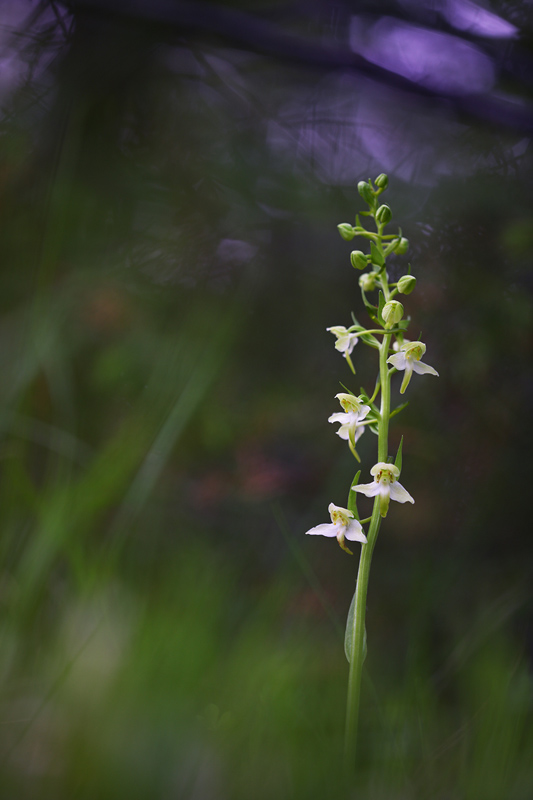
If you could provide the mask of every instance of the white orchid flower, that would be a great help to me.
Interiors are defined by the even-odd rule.
[[[370,411],[370,406],[362,403],[359,398],[347,393],[340,393],[335,396],[339,401],[344,411],[332,414],[328,419],[329,422],[336,423],[341,423],[337,433],[343,440],[348,440],[354,449],[355,444],[365,430],[361,423]]]
[[[391,364],[399,371],[405,370],[405,374],[400,389],[400,394],[404,393],[411,379],[413,371],[419,374],[429,374],[438,376],[438,372],[432,367],[426,364],[420,360],[426,351],[425,343],[418,341],[404,343],[400,348],[399,352],[392,355],[387,359],[387,363]]]
[[[360,484],[353,487],[354,491],[359,492],[369,497],[380,495],[380,513],[382,517],[386,516],[390,500],[391,499],[401,503],[409,502],[414,503],[414,499],[397,480],[400,474],[400,470],[393,464],[383,462],[379,462],[371,468],[370,472],[374,477],[374,481],[368,484]]]
[[[350,356],[354,348],[358,341],[358,334],[350,331],[343,326],[335,326],[325,329],[329,332],[332,332],[336,337],[335,348],[346,357]]]
[[[345,544],[345,539],[352,541],[359,541],[366,544],[367,540],[360,522],[354,518],[354,513],[344,507],[339,507],[330,502],[328,509],[332,523],[321,524],[310,529],[305,533],[311,535],[322,535],[328,537],[336,537],[340,547],[349,553],[352,553]]]

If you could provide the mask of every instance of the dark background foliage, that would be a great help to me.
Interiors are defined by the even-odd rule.
[[[528,508],[532,337],[532,11],[524,0],[478,5],[468,1],[211,3],[149,0],[28,1],[3,3],[0,165],[1,258],[0,327],[1,689],[1,778],[5,797],[250,798],[530,798],[533,790],[531,540]],[[419,284],[404,304],[441,378],[414,378],[407,393],[410,404],[391,426],[392,448],[404,434],[404,482],[416,505],[393,508],[382,529],[373,566],[367,619],[369,651],[355,784],[346,786],[339,776],[347,666],[342,647],[344,621],[354,586],[356,563],[329,540],[304,538],[306,529],[327,519],[328,502],[344,505],[354,461],[327,421],[340,383],[371,388],[377,371],[372,352],[356,347],[354,380],[325,329],[363,315],[355,274],[335,226],[363,208],[355,185],[383,171],[389,173],[388,201],[411,246],[408,254],[390,261],[394,278],[411,266]],[[365,476],[375,459],[376,440],[367,432],[360,447]]]

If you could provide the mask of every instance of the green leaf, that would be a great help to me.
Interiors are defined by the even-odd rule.
[[[409,401],[408,401],[404,403],[395,408],[390,414],[390,415],[389,419],[401,412],[403,409],[409,405]]]
[[[345,654],[349,664],[351,662],[352,653],[353,647],[353,633],[355,609],[356,592],[354,594],[350,606],[347,619],[344,644]],[[363,646],[363,664],[367,654],[367,641],[366,626],[365,624]]]
[[[339,380],[339,384],[346,392],[347,393],[352,395],[355,397],[356,397],[355,393],[347,387],[340,381]]]
[[[384,307],[385,303],[385,299],[383,294],[381,290],[380,289],[379,295],[378,316],[380,323],[380,324],[384,325],[384,321],[382,315],[382,311]]]
[[[360,520],[360,518],[357,507],[357,493],[351,489],[358,484],[359,478],[361,474],[361,469],[356,474],[353,480],[349,490],[347,506],[348,510],[354,514],[355,519]]]
[[[362,334],[359,338],[366,344],[376,349],[380,348],[379,341],[371,334]]]
[[[370,243],[371,253],[371,259],[372,263],[379,267],[383,267],[385,263],[385,260],[379,248],[372,242]]]
[[[402,435],[394,463],[401,473],[402,467],[402,455],[403,439],[403,435]]]

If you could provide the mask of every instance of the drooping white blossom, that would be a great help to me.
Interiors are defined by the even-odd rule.
[[[354,541],[359,541],[366,544],[367,540],[360,522],[354,518],[354,513],[344,507],[339,507],[330,502],[328,509],[332,523],[325,523],[314,527],[307,531],[306,534],[313,535],[322,535],[328,537],[336,537],[339,544],[347,552],[352,553],[345,544],[345,540]]]
[[[412,342],[405,342],[400,348],[398,352],[390,356],[386,361],[400,371],[404,370],[405,374],[400,389],[400,394],[404,393],[411,379],[413,371],[419,374],[429,374],[438,376],[438,372],[434,368],[420,360],[426,351],[426,346],[423,342],[417,341]]]
[[[343,326],[335,326],[325,329],[329,332],[333,333],[336,337],[335,348],[346,357],[350,356],[354,348],[358,341],[358,334],[349,330]]]
[[[348,393],[340,393],[335,396],[339,401],[344,411],[332,414],[327,420],[332,423],[341,423],[337,433],[343,440],[347,440],[351,443],[353,447],[364,431],[364,427],[361,423],[370,411],[370,406],[363,404],[360,399]]]
[[[354,491],[359,492],[369,497],[380,496],[380,513],[382,517],[386,516],[388,509],[389,503],[391,499],[401,503],[409,502],[414,503],[414,499],[397,480],[400,474],[400,470],[393,464],[383,462],[379,462],[371,468],[370,472],[374,477],[374,481],[367,484],[360,484],[353,487]]]

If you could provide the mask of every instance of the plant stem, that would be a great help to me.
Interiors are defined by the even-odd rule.
[[[352,770],[354,765],[359,712],[362,671],[365,654],[365,623],[367,590],[372,556],[381,523],[380,508],[380,495],[375,498],[373,511],[367,536],[367,543],[362,545],[355,595],[355,601],[352,630],[348,632],[352,642],[348,686],[345,738],[345,767],[348,772]],[[387,331],[380,346],[379,362],[381,389],[380,419],[378,425],[378,461],[386,461],[388,452],[388,433],[390,410],[390,378],[387,361],[392,333]]]

